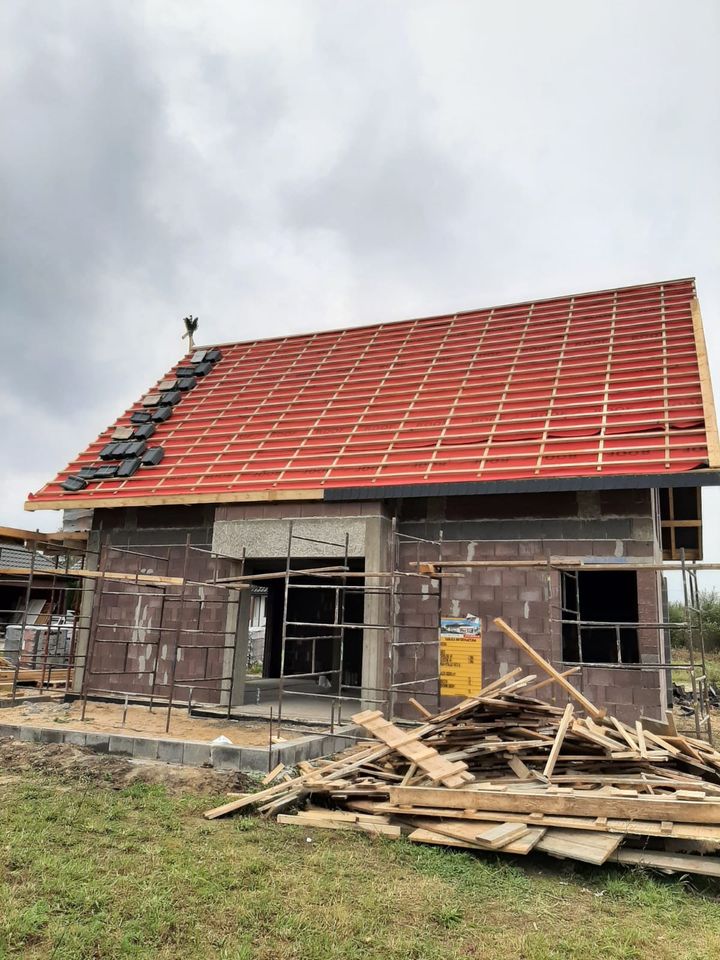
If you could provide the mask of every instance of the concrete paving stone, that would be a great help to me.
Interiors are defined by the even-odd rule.
[[[187,741],[183,743],[183,752],[182,761],[183,765],[200,766],[210,764],[211,760],[211,746],[207,743]]]
[[[158,760],[168,763],[182,764],[183,760],[183,745],[182,741],[163,740],[158,740]]]
[[[158,741],[154,738],[146,738],[136,737],[133,742],[133,757],[137,759],[157,760],[158,756]]]
[[[110,753],[120,755],[133,756],[134,744],[135,738],[122,735],[111,735],[109,738],[109,745],[108,749]]]

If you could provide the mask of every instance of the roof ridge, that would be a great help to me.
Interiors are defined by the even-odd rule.
[[[408,317],[392,320],[346,326],[332,327],[325,329],[310,329],[293,333],[247,339],[199,344],[182,356],[188,355],[196,350],[224,347],[241,346],[245,344],[289,340],[311,336],[338,333],[348,330],[364,330],[408,323],[421,323],[451,318],[460,318],[491,310],[501,310],[517,307],[547,303],[556,300],[581,299],[601,295],[690,282],[695,286],[697,277],[691,276],[635,284],[619,287],[612,287],[575,293],[556,294],[551,296],[491,305],[418,317]]]

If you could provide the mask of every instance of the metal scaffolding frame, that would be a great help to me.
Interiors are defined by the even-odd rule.
[[[533,569],[546,574],[546,598],[550,623],[560,626],[559,638],[550,634],[551,647],[555,639],[562,639],[562,625],[572,625],[578,630],[579,660],[565,659],[560,649],[560,656],[550,656],[564,667],[581,671],[578,680],[581,691],[583,686],[582,669],[589,668],[665,673],[675,671],[688,673],[692,690],[695,735],[713,742],[702,613],[699,596],[698,573],[703,570],[720,569],[720,564],[687,560],[682,549],[679,562],[651,563],[624,559],[618,562],[585,562],[580,559],[551,557],[529,560],[430,561],[426,558],[417,564],[419,569],[455,569],[488,568]],[[579,601],[575,609],[570,610],[564,606],[561,582],[553,590],[553,574],[566,574],[575,578],[578,597],[577,574],[595,571],[661,572],[679,571],[682,575],[684,616],[681,622],[664,621],[652,622],[589,621],[580,619]],[[621,650],[621,632],[624,628],[657,633],[657,662],[623,662]],[[590,662],[582,658],[582,630],[615,630],[618,662]],[[666,634],[669,639],[673,631],[685,630],[688,648],[688,663],[663,662],[660,654]]]
[[[349,566],[349,533],[345,534],[344,541],[328,541],[297,534],[293,520],[289,521],[282,616],[280,674],[278,678],[278,724],[282,721],[285,692],[329,702],[329,731],[342,721],[342,704],[375,706],[391,717],[395,714],[399,695],[430,697],[437,706],[440,702],[439,639],[438,633],[442,578],[401,569],[400,547],[404,543],[413,544],[418,551],[429,546],[441,546],[440,541],[425,540],[400,533],[393,517],[391,536],[391,571],[350,571]],[[344,683],[346,640],[349,629],[385,639],[383,673],[387,680],[382,686]],[[331,592],[334,615],[332,621],[306,620],[289,620],[289,602],[293,589]],[[333,570],[292,569],[296,543],[315,543],[323,548],[337,551],[337,559],[343,561]],[[436,606],[432,624],[398,624],[398,600],[404,596],[416,596],[435,600]],[[299,642],[311,643],[311,670],[295,673],[286,672],[287,644]],[[330,669],[316,670],[315,653],[317,640],[328,640],[335,645],[333,661],[338,664]],[[330,693],[292,689],[293,684],[323,677],[335,677],[335,689]],[[371,597],[384,598],[387,615],[381,622],[368,622],[366,614],[367,600]],[[363,620],[347,622],[345,601],[353,593],[363,598]],[[435,668],[429,677],[420,677],[418,650],[433,647]],[[412,647],[413,677],[408,680],[397,680],[403,666],[401,652],[404,647]],[[401,639],[400,630],[429,633],[431,638]],[[427,592],[408,590],[405,586],[420,581],[429,586]],[[299,574],[317,579],[318,583],[298,583],[293,578]],[[302,636],[294,636],[288,628],[300,628],[314,631]]]
[[[270,577],[284,580],[276,722],[282,723],[288,695],[308,697],[328,706],[330,732],[343,722],[342,707],[362,703],[392,716],[412,697],[438,708],[441,699],[439,626],[443,607],[443,569],[516,567],[546,571],[549,618],[561,634],[564,623],[578,627],[579,660],[554,657],[568,667],[687,672],[692,686],[696,735],[712,739],[704,638],[698,573],[720,565],[682,560],[678,563],[594,562],[551,557],[535,560],[442,561],[443,539],[435,541],[405,535],[391,522],[389,571],[352,570],[349,532],[335,542],[301,535],[290,520],[284,570],[269,574],[247,573],[245,556],[228,556],[191,543],[135,548],[114,544],[107,538],[99,549],[32,539],[29,568],[0,568],[3,584],[22,588],[23,601],[20,620],[20,652],[0,645],[0,678],[15,703],[20,685],[28,682],[82,699],[82,716],[92,698],[115,698],[167,710],[165,729],[170,730],[173,707],[182,706],[235,720],[244,716],[243,704],[232,704],[236,672],[238,624],[232,605],[239,615],[241,592]],[[658,571],[679,570],[682,574],[685,617],[679,624],[667,621],[622,623],[580,620],[580,611],[557,610],[553,576],[561,571],[571,575],[590,570]],[[365,639],[377,637],[382,663],[380,683],[350,683],[345,678],[348,632],[352,630]],[[582,658],[582,631],[609,628],[616,629],[618,663],[591,663]],[[630,628],[657,634],[657,662],[623,663],[619,631]],[[289,600],[296,590],[331,598],[332,617],[291,620]],[[689,663],[663,663],[662,645],[666,635],[685,630]],[[52,650],[54,616],[72,611],[71,643],[63,656]],[[401,614],[403,599],[422,596],[428,611],[415,622]],[[40,592],[49,606],[45,624],[30,625],[30,605]],[[293,671],[288,653],[295,644],[309,649],[309,670]],[[308,566],[319,559],[300,560],[308,545],[315,543],[319,554],[333,553],[334,566]],[[132,617],[107,616],[107,608],[129,596],[136,601]],[[347,599],[362,596],[363,617],[347,620]],[[194,581],[189,575],[195,555],[202,554],[207,577]],[[139,612],[144,600],[152,601],[158,619],[142,623]],[[317,663],[319,641],[331,644],[332,665]],[[39,636],[33,655],[22,652],[29,625]],[[221,610],[212,629],[202,617],[209,604]],[[331,683],[329,689],[298,689],[323,676]],[[138,644],[150,651],[141,665],[136,656]],[[180,576],[169,575],[174,563],[183,570]],[[194,652],[195,664],[187,665]]]

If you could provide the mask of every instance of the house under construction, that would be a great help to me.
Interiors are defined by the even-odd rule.
[[[683,568],[702,559],[701,487],[720,482],[720,450],[695,283],[686,279],[379,325],[204,347],[188,354],[50,483],[28,498],[27,509],[64,509],[67,518],[89,517],[72,652],[74,693],[213,704],[240,716],[280,710],[286,715],[334,717],[359,701],[402,716],[411,697],[430,708],[442,696],[461,695],[520,665],[521,651],[492,625],[501,616],[559,670],[574,670],[576,685],[615,714],[659,716],[669,706],[669,646],[662,570],[669,565]],[[261,656],[248,654],[251,605],[262,595],[266,627]],[[442,620],[451,640],[446,649],[437,641]],[[36,584],[47,580],[47,571],[34,570]],[[70,567],[53,575],[70,580]]]

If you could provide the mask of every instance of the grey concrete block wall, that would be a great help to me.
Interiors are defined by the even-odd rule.
[[[605,559],[613,563],[621,559],[660,560],[660,553],[651,490],[632,490],[440,498],[403,504],[399,531],[435,540],[443,533],[442,559],[461,561],[517,561],[555,557]],[[483,679],[489,681],[519,665],[535,673],[526,657],[493,624],[494,617],[502,616],[544,656],[560,668],[563,662],[559,615],[560,574],[546,570],[517,567],[465,568],[463,577],[442,582],[442,616],[480,615],[483,625]],[[667,703],[663,672],[592,668],[583,668],[576,682],[590,697],[624,720],[643,714],[660,717]],[[642,622],[657,622],[660,618],[659,574],[651,572],[638,574],[638,614]],[[437,673],[437,646],[429,645],[418,658],[401,655],[399,680],[407,681]],[[399,622],[420,624],[439,616],[430,594],[420,598],[400,598]],[[659,662],[661,651],[659,631],[638,630],[641,662]],[[415,549],[408,547],[401,551],[405,563],[415,559]],[[597,672],[612,675],[600,683]],[[551,688],[545,694],[564,698]]]

